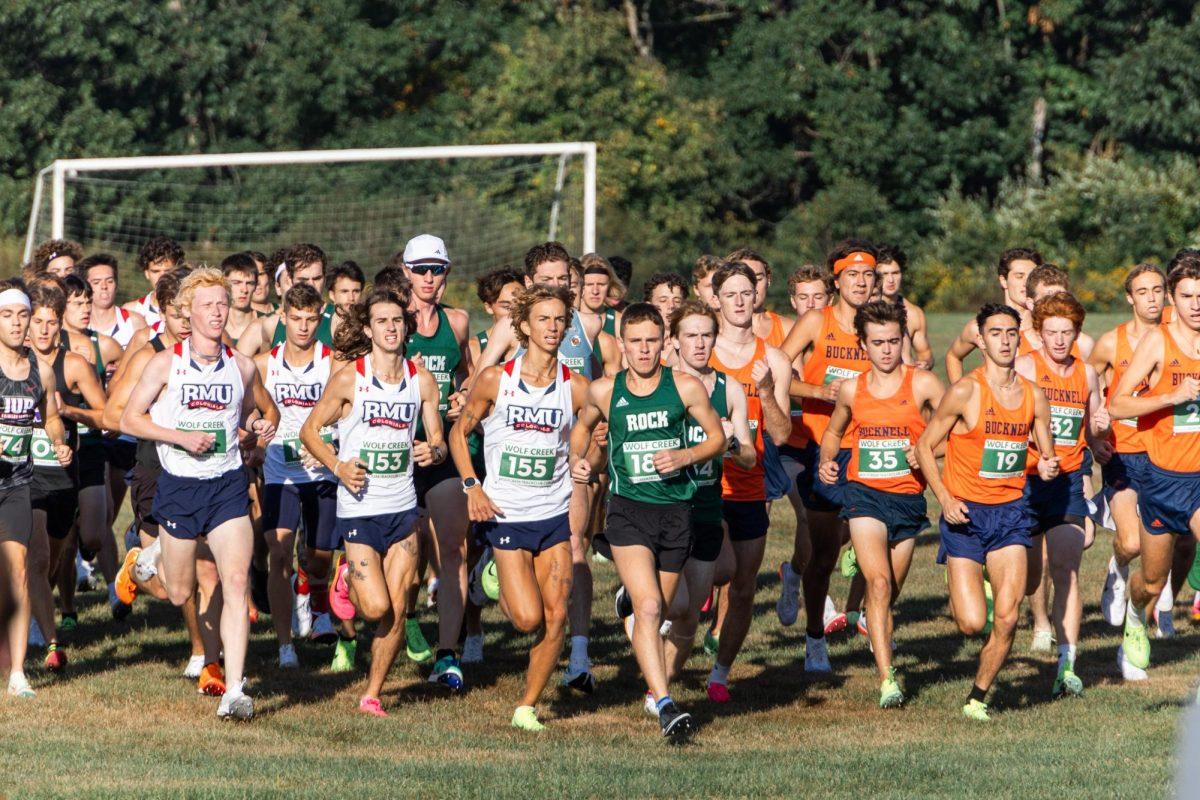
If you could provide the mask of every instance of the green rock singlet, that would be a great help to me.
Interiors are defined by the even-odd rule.
[[[663,475],[654,468],[654,455],[663,450],[681,449],[686,446],[686,409],[676,387],[673,372],[669,367],[662,367],[657,387],[648,396],[639,396],[630,392],[626,383],[627,370],[623,370],[615,376],[608,413],[609,424],[608,443],[610,487],[613,494],[633,501],[657,504],[685,502],[694,496],[696,485],[688,468]]]
[[[717,457],[709,461],[696,464],[689,468],[696,486],[693,500],[693,520],[719,525],[722,521],[722,457]],[[727,378],[723,372],[716,371],[713,389],[710,394],[710,400],[719,418],[725,419],[729,417],[726,386]],[[686,446],[692,447],[705,441],[707,437],[702,427],[689,414],[687,421]]]
[[[421,355],[426,369],[430,371],[437,382],[439,391],[439,411],[444,424],[449,407],[448,397],[454,392],[454,379],[461,360],[461,350],[443,306],[439,304],[437,308],[438,325],[435,333],[431,336],[424,336],[414,331],[407,339],[405,355],[410,358]]]

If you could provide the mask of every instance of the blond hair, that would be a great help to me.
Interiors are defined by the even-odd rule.
[[[209,266],[203,266],[192,270],[181,282],[175,303],[180,310],[190,308],[196,290],[202,288],[221,287],[228,297],[230,293],[230,284],[220,269]]]

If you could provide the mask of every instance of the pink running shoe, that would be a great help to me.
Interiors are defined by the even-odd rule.
[[[726,703],[731,701],[731,695],[726,685],[713,682],[709,682],[706,688],[709,700],[715,703]]]
[[[708,613],[712,609],[713,605],[713,593],[711,590],[703,606],[701,607],[700,612],[702,614]],[[1200,593],[1198,593],[1198,597],[1200,597]]]
[[[356,610],[349,596],[349,589],[346,577],[349,567],[344,561],[343,557],[339,555],[338,560],[335,565],[334,580],[329,587],[329,602],[331,611],[341,620],[352,620],[356,614]]]
[[[830,635],[845,630],[848,623],[847,614],[839,612],[826,619],[824,631],[825,635]]]
[[[867,618],[866,617],[865,612],[861,612],[856,623],[856,627],[858,634],[865,637],[868,636]]]
[[[363,697],[360,701],[358,712],[377,717],[389,717],[388,713],[383,710],[379,699],[372,697]]]

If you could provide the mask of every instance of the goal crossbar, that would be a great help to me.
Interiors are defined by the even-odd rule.
[[[43,182],[47,175],[51,178],[51,237],[63,238],[65,229],[66,177],[83,172],[246,166],[258,166],[478,158],[556,156],[580,155],[584,158],[583,213],[583,248],[586,253],[595,251],[596,173],[596,142],[559,142],[555,143],[532,143],[317,150],[62,159],[56,160],[39,172],[35,180],[33,209],[26,239],[24,260],[28,261],[36,244],[36,216],[43,190]]]

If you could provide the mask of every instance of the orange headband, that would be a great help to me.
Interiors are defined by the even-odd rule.
[[[835,276],[850,266],[867,266],[873,268],[876,266],[876,260],[871,254],[861,251],[855,251],[834,262],[833,271]]]

